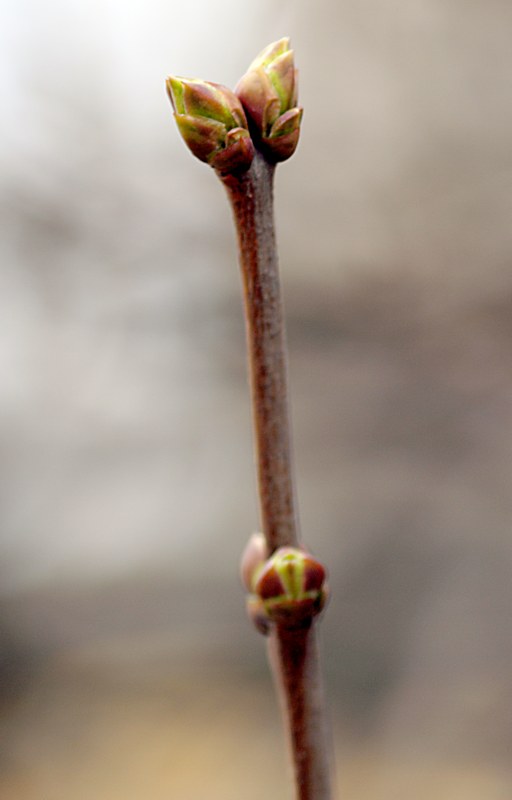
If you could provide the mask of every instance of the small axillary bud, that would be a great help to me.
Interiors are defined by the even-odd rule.
[[[248,592],[254,593],[255,589],[255,580],[269,556],[269,552],[264,535],[260,531],[252,534],[243,552],[240,564],[240,573],[243,585]]]
[[[267,550],[264,538],[261,534],[255,534],[251,538],[242,558],[242,577],[249,594],[247,605],[249,615],[259,631],[267,634],[273,622],[289,628],[308,626],[314,617],[324,608],[328,595],[325,567],[307,552],[297,548],[283,547],[275,551],[270,558],[266,558]]]
[[[255,131],[258,143],[266,156],[275,162],[283,161],[290,157],[296,149],[300,133],[300,127],[303,111],[297,104],[298,74],[294,62],[294,54],[288,38],[283,38],[265,48],[252,63],[237,85],[235,92],[240,99]]]
[[[257,577],[261,571],[268,557],[268,550],[265,538],[262,533],[254,533],[249,540],[243,553],[240,565],[240,571],[242,582],[248,593],[246,603],[247,612],[250,619],[258,631],[266,636],[270,630],[270,621],[267,617],[262,601],[255,593],[255,582]]]
[[[186,144],[194,155],[223,174],[247,170],[251,165],[254,154],[254,147],[248,129],[246,117],[241,103],[232,91],[221,85],[197,79],[187,79],[172,76],[166,79],[166,88],[173,107],[178,128]]]

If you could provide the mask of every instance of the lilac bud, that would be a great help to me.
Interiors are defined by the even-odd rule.
[[[173,107],[178,128],[185,142],[193,154],[198,158],[224,174],[248,169],[253,159],[254,147],[249,134],[246,117],[240,102],[234,93],[221,85],[200,80],[169,77],[166,82],[167,91]]]
[[[283,38],[264,49],[252,63],[246,73],[239,82],[235,90],[243,105],[264,152],[273,161],[283,161],[292,155],[298,143],[302,113],[302,109],[297,106],[297,72],[295,68],[293,51],[289,46],[289,38]]]
[[[327,599],[326,572],[322,564],[307,553],[295,548],[285,547],[278,549],[258,572],[254,586],[254,592],[261,601],[267,617],[271,620],[291,627],[309,623],[313,617],[321,611]]]
[[[254,592],[255,581],[261,569],[265,563],[268,557],[268,549],[264,535],[258,532],[252,534],[243,552],[240,565],[240,571],[242,582],[248,592]]]

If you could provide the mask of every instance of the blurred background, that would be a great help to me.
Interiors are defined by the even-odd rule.
[[[263,640],[248,625],[237,574],[239,554],[258,522],[238,268],[229,207],[215,175],[189,155],[176,130],[163,84],[170,72],[233,85],[263,45],[288,34],[295,48],[305,115],[299,150],[277,173],[277,218],[288,333],[297,479],[304,540],[330,566],[332,597],[322,628],[330,716],[335,734],[339,795],[354,800],[508,800],[512,795],[511,479],[512,475],[512,175],[510,90],[512,5],[504,0],[315,1],[216,2],[5,0],[0,28],[1,141],[0,342],[0,796],[5,800],[203,800],[292,797]]]

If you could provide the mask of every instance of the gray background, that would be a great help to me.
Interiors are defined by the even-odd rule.
[[[287,796],[284,758],[262,642],[246,624],[236,565],[246,538],[258,526],[239,280],[229,207],[214,173],[191,157],[178,137],[162,82],[169,71],[233,85],[257,52],[271,41],[289,34],[296,52],[304,119],[299,150],[276,174],[277,221],[288,332],[297,481],[304,539],[329,564],[333,596],[322,630],[341,789],[354,800],[415,798],[501,800],[512,792],[508,758],[512,739],[511,544],[512,171],[510,93],[512,8],[508,2],[467,0],[268,2],[71,2],[4,2],[0,32],[1,129],[0,358],[0,638],[1,728],[8,744],[0,765],[0,789],[6,800],[170,798]]]

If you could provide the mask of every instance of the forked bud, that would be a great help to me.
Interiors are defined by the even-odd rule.
[[[253,159],[254,148],[248,129],[246,117],[241,104],[236,95],[227,88],[218,84],[195,79],[169,77],[166,82],[167,91],[173,107],[178,128],[186,144],[195,156],[224,174],[248,169]]]
[[[290,47],[288,38],[284,38],[265,48],[251,64],[248,70],[238,83],[235,92],[240,99],[260,141],[266,156],[277,162],[285,160],[293,154],[298,143],[302,113],[302,109],[297,106],[297,71],[294,64],[294,54]]]

